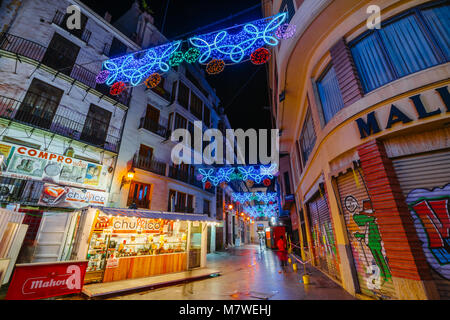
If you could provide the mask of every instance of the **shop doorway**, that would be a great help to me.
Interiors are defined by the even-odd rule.
[[[190,269],[199,268],[201,265],[201,242],[202,232],[201,223],[197,222],[192,222],[191,225],[190,239],[189,252],[189,261],[188,268]]]

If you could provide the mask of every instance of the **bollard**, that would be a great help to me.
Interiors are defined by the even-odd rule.
[[[309,283],[309,275],[305,274],[304,276],[303,274],[303,281],[305,285],[308,285]]]
[[[297,271],[297,265],[295,262],[293,265],[293,270],[296,271]]]

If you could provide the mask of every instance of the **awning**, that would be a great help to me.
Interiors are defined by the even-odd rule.
[[[140,209],[131,209],[109,208],[92,206],[91,208],[97,209],[101,211],[107,215],[115,216],[136,217],[140,218],[159,219],[173,220],[196,221],[213,222],[217,222],[215,219],[206,215],[198,214],[189,214],[181,213],[165,212],[155,211]]]

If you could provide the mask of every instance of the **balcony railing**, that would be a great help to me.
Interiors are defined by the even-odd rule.
[[[56,61],[53,59],[64,59],[58,51],[57,53],[54,49],[48,48],[37,43],[17,36],[5,33],[1,33],[0,36],[0,49],[19,55],[23,56],[42,63],[46,53],[52,57],[54,57],[49,61]],[[56,70],[67,75],[76,80],[96,90],[102,94],[111,98],[125,105],[128,105],[131,95],[128,90],[125,91],[120,95],[115,96],[110,94],[110,88],[103,84],[100,85],[96,83],[96,78],[97,74],[76,63],[61,70]]]
[[[89,42],[91,36],[91,32],[85,28],[83,29],[74,29],[72,30],[68,29],[67,25],[67,21],[66,17],[67,17],[64,13],[60,11],[56,11],[53,19],[52,22],[53,23],[66,30],[83,41],[87,43]]]
[[[82,141],[101,148],[114,152],[118,151],[120,136],[120,130],[105,123],[103,127],[108,128],[108,132],[102,132],[98,130],[98,125],[95,130],[85,128],[85,123],[98,123],[99,120],[87,117],[64,106],[59,105],[56,110],[52,110],[41,96],[28,92],[27,95],[27,101],[22,102],[8,97],[0,96],[0,117],[30,125],[42,129],[76,140]]]
[[[189,207],[185,206],[181,206],[175,205],[175,212],[182,213],[194,213],[194,208]]]
[[[2,191],[0,194],[0,203],[11,203],[16,202],[32,204],[37,204],[38,202],[44,186],[44,182],[40,181],[25,180],[13,178],[4,177],[0,177],[0,187]]]
[[[171,95],[170,93],[160,86],[157,86],[151,89],[151,91],[155,93],[164,99],[168,101],[171,101]]]
[[[140,124],[139,129],[143,128],[160,136],[164,138],[169,138],[168,134],[169,132],[166,127],[159,123],[157,123],[148,118],[143,117],[140,121]]]
[[[153,159],[149,159],[145,157],[136,154],[133,160],[133,166],[136,168],[155,173],[159,175],[164,176],[166,175],[166,163]]]

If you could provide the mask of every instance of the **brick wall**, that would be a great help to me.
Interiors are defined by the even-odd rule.
[[[385,248],[389,266],[393,276],[401,278],[416,280],[431,280],[430,272],[412,221],[402,192],[399,184],[391,161],[387,156],[384,146],[381,142],[374,140],[363,145],[358,148],[361,164],[369,194],[371,199],[374,211]]]

